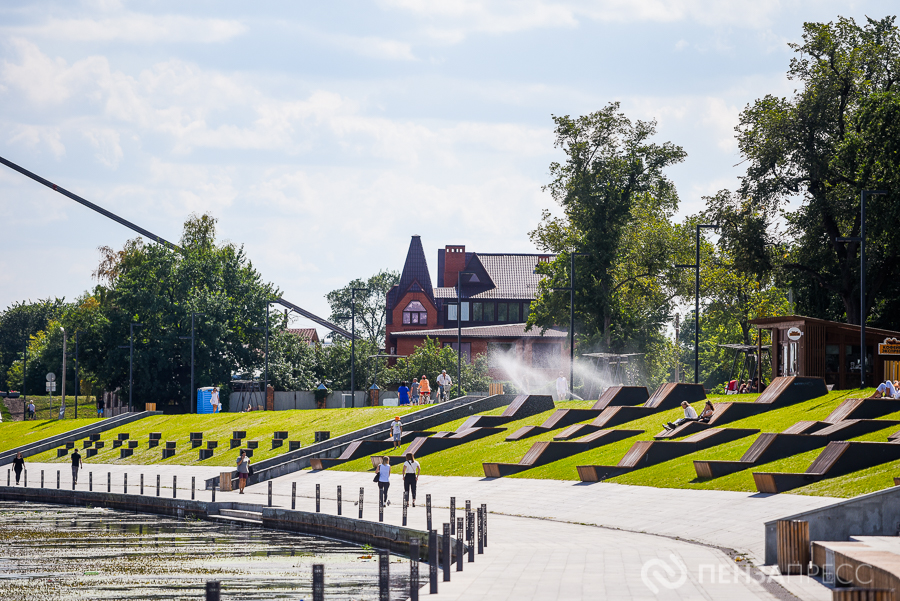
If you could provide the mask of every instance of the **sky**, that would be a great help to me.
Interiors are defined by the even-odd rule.
[[[434,280],[437,249],[454,243],[479,252],[536,252],[528,237],[544,209],[559,210],[542,187],[549,182],[549,165],[564,158],[554,145],[552,115],[584,115],[617,100],[628,118],[658,121],[658,141],[670,141],[686,149],[687,161],[667,170],[680,195],[680,217],[703,209],[702,197],[737,185],[742,169],[733,131],[743,107],[766,94],[788,96],[795,87],[785,75],[804,22],[896,15],[893,1],[598,0],[593,2],[541,0],[395,0],[327,2],[139,1],[96,0],[32,1],[3,0],[0,13],[0,155],[175,243],[191,213],[210,213],[218,219],[219,238],[243,245],[254,266],[292,302],[327,319],[326,293],[384,269],[401,270],[411,235],[421,235]],[[17,301],[54,297],[73,298],[92,287],[101,245],[119,248],[136,233],[0,165],[0,310]]]

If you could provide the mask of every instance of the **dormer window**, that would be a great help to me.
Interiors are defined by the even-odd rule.
[[[427,313],[425,307],[418,301],[413,300],[403,309],[402,323],[405,325],[427,325]]]

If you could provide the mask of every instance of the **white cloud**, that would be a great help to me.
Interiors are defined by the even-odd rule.
[[[19,124],[12,128],[12,134],[7,141],[11,144],[21,144],[30,149],[37,149],[46,148],[57,159],[63,158],[67,150],[61,140],[61,133],[58,127]]]
[[[238,21],[213,18],[196,18],[179,15],[156,15],[133,13],[102,18],[49,19],[39,25],[10,28],[2,28],[16,35],[35,36],[60,41],[89,42],[121,42],[142,44],[172,42],[187,43],[222,43],[246,33],[246,27]]]
[[[105,166],[114,169],[118,166],[123,157],[123,151],[119,143],[119,134],[116,130],[108,128],[103,128],[99,129],[92,129],[83,131],[82,134],[97,151],[95,155],[98,161]]]

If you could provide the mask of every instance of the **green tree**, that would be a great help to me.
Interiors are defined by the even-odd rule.
[[[310,390],[316,387],[316,356],[315,349],[298,336],[287,331],[283,328],[278,328],[270,333],[269,352],[269,381],[276,390],[294,391],[299,390]]]
[[[796,53],[787,74],[799,87],[789,99],[768,95],[750,104],[741,114],[737,134],[739,148],[748,165],[740,193],[772,216],[798,198],[801,206],[785,213],[794,242],[783,265],[790,284],[795,291],[800,312],[818,317],[859,322],[859,298],[858,243],[836,243],[836,237],[860,235],[859,198],[861,189],[888,189],[889,195],[869,199],[866,308],[868,312],[886,293],[894,290],[900,271],[900,154],[897,150],[900,110],[896,89],[900,73],[900,38],[892,16],[879,20],[868,19],[862,27],[852,19],[840,18],[834,23],[804,23],[802,43],[790,45]],[[874,322],[884,327],[900,327],[898,313],[883,310],[874,312]]]
[[[59,317],[66,307],[63,299],[48,299],[32,302],[23,302],[15,303],[0,313],[0,389],[4,390],[20,386],[21,375],[14,386],[7,378],[7,374],[14,361],[21,359],[25,343],[33,336],[46,328],[49,321]],[[43,374],[40,374],[40,390],[43,391]],[[30,384],[28,389],[32,390]]]
[[[389,290],[399,282],[400,272],[389,270],[383,270],[365,280],[355,278],[345,287],[329,292],[326,297],[331,309],[330,321],[347,329],[351,330],[351,288],[362,289],[355,293],[356,332],[377,345],[382,344],[385,338],[386,316],[386,296]]]
[[[600,111],[576,118],[555,116],[555,146],[564,149],[566,162],[550,164],[552,182],[545,187],[563,210],[563,217],[555,217],[545,211],[542,221],[530,235],[536,246],[543,251],[558,254],[553,261],[539,266],[540,272],[550,276],[542,281],[528,320],[529,326],[545,327],[568,322],[568,294],[553,293],[551,289],[569,286],[570,252],[588,253],[576,259],[576,330],[589,340],[609,350],[621,350],[634,342],[636,330],[657,329],[668,313],[666,301],[649,308],[651,315],[642,314],[648,307],[628,298],[627,292],[644,294],[648,288],[663,287],[670,279],[671,261],[678,232],[668,221],[677,206],[677,196],[674,186],[663,173],[666,167],[683,161],[686,155],[683,149],[668,142],[658,144],[651,141],[656,132],[656,122],[632,121],[619,112],[619,103],[611,103]],[[643,236],[635,236],[635,226],[645,228]],[[661,291],[662,299],[674,297],[671,291]],[[671,279],[679,282],[679,276],[671,272]]]
[[[385,383],[398,385],[402,382],[409,382],[426,374],[433,390],[437,389],[436,378],[445,369],[453,380],[453,389],[457,391],[457,352],[450,347],[442,347],[436,339],[426,338],[424,344],[418,346],[412,354],[400,360],[390,368],[386,369],[380,380]],[[488,369],[488,356],[479,354],[472,364],[463,360],[461,367],[462,389],[464,393],[474,391],[487,392],[492,381]]]

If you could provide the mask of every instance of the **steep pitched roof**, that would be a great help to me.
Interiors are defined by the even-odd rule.
[[[535,327],[526,332],[524,323],[511,324],[465,327],[461,328],[461,336],[473,338],[551,338],[556,339],[568,337],[567,332],[554,329],[549,329],[542,333],[540,327]],[[455,337],[459,331],[455,328],[393,332],[390,336],[403,337],[419,337],[432,336]]]
[[[512,299],[535,300],[539,282],[543,276],[536,274],[535,269],[538,263],[547,256],[534,254],[490,254],[474,253],[472,258],[468,261],[466,269],[474,271],[484,271],[495,286],[486,289],[475,284],[463,286],[463,295],[468,298],[477,299]],[[440,298],[456,298],[456,292],[454,287],[444,287],[435,289],[435,297]]]
[[[413,234],[402,273],[398,285],[392,288],[389,294],[388,311],[390,312],[396,305],[399,299],[409,291],[425,293],[434,304],[434,294],[426,259],[420,237]]]
[[[286,331],[297,336],[309,344],[319,342],[317,331],[315,328],[287,328]]]

